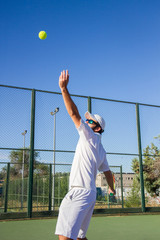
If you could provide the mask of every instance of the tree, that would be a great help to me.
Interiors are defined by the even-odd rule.
[[[147,192],[151,194],[151,196],[158,195],[159,195],[160,183],[160,150],[155,144],[151,143],[150,147],[149,144],[143,151],[143,165],[144,181],[144,185],[147,191]],[[132,161],[132,168],[134,172],[135,172],[137,176],[137,180],[140,181],[139,174],[139,162],[137,158],[134,158]],[[159,136],[155,138],[159,140],[160,140],[160,136]]]
[[[128,207],[139,207],[141,203],[140,187],[140,185],[138,179],[134,178],[133,183],[131,190],[128,194],[127,199],[125,201],[125,206]]]
[[[22,174],[23,152],[24,154],[24,178],[28,177],[29,171],[29,160],[30,150],[26,148],[25,150],[13,150],[11,151],[9,156],[11,165],[10,168],[10,176],[12,176],[12,178],[20,178]],[[49,172],[49,168],[48,166],[41,163],[37,160],[39,157],[39,152],[34,152],[34,174],[38,175],[39,176],[47,175]],[[0,177],[5,176],[6,170],[7,167],[4,167],[1,172],[0,175]]]

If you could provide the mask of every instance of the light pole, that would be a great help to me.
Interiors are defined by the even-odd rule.
[[[54,198],[55,182],[55,156],[56,140],[56,114],[59,110],[58,106],[54,111],[50,112],[51,115],[54,116],[54,131],[53,136],[54,134],[53,138],[54,136],[53,145],[53,152],[54,150],[53,155],[53,180],[52,195],[52,210],[54,210]]]
[[[25,132],[22,132],[23,137],[24,136],[23,150],[23,154],[22,169],[22,189],[21,204],[21,209],[23,209],[23,203],[24,189],[24,166],[25,152],[25,136],[27,132],[27,130],[23,131]]]

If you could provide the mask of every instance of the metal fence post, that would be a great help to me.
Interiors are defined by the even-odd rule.
[[[144,186],[143,171],[143,164],[142,155],[141,140],[140,122],[139,108],[139,104],[137,102],[136,105],[136,113],[137,127],[137,131],[138,143],[139,159],[139,165],[140,177],[141,193],[141,200],[142,208],[142,212],[145,212],[145,199]]]
[[[7,163],[7,173],[6,182],[5,197],[5,203],[4,212],[6,213],[7,212],[8,202],[8,195],[9,185],[10,171],[10,163]]]
[[[29,171],[28,188],[28,217],[32,218],[32,201],[33,185],[33,173],[34,157],[34,138],[35,122],[35,89],[33,89],[32,92],[31,110],[31,125],[30,142],[30,154]]]
[[[92,106],[91,97],[88,97],[88,112],[90,112],[91,114],[92,110]]]
[[[123,193],[123,177],[122,166],[120,166],[120,170],[121,184],[121,192],[122,204],[122,208],[124,208],[124,204]]]
[[[52,199],[52,164],[50,164],[49,167],[49,211],[51,211]]]

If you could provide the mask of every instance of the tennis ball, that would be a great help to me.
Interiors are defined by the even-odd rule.
[[[39,34],[39,38],[42,40],[46,39],[47,35],[45,31],[40,31]]]

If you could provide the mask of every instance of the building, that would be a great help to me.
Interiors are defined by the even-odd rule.
[[[126,197],[131,188],[133,184],[133,181],[135,177],[135,174],[133,173],[122,173],[123,183],[123,196]],[[97,173],[96,183],[96,187],[98,187],[102,189],[102,194],[105,195],[107,194],[108,190],[108,185],[106,181],[106,179],[103,173],[99,173],[98,175]],[[117,196],[121,196],[121,177],[120,173],[114,173],[115,180],[115,184],[116,194]]]

